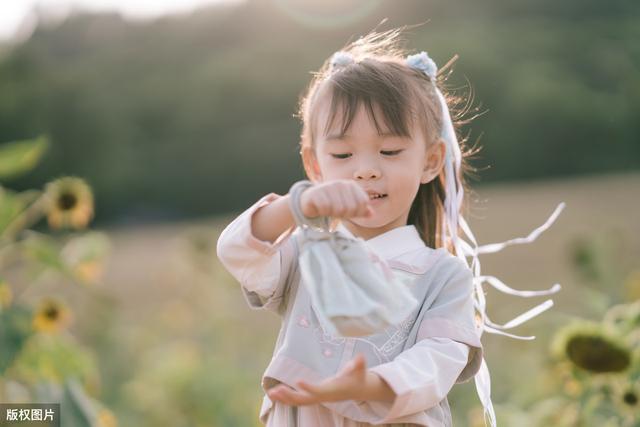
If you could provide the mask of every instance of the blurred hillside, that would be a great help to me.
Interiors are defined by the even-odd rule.
[[[40,27],[24,44],[0,50],[0,141],[16,140],[47,132],[54,143],[38,171],[9,183],[15,190],[37,186],[54,176],[71,173],[85,177],[96,193],[98,223],[129,222],[182,218],[240,210],[266,192],[284,193],[293,181],[303,176],[297,152],[300,124],[293,116],[299,96],[324,60],[348,41],[370,31],[385,17],[390,19],[381,29],[431,21],[407,34],[409,49],[428,51],[441,66],[457,53],[460,57],[450,82],[452,86],[464,86],[468,77],[475,93],[474,105],[489,111],[471,124],[471,144],[479,137],[482,150],[473,164],[480,169],[480,182],[539,179],[621,170],[637,170],[640,166],[640,49],[639,2],[627,1],[568,0],[564,2],[503,0],[440,2],[419,0],[367,2],[352,0],[314,6],[279,0],[250,0],[239,5],[210,7],[189,15],[165,18],[147,23],[129,23],[115,14],[77,15],[54,27]]]

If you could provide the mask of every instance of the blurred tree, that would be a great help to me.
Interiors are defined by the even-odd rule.
[[[409,33],[409,48],[429,51],[440,65],[456,53],[461,54],[451,84],[463,87],[468,76],[476,95],[475,102],[490,111],[472,123],[472,139],[482,133],[479,164],[482,182],[553,177],[607,171],[637,169],[640,165],[640,51],[637,46],[640,3],[621,0],[605,3],[593,1],[542,2],[496,0],[448,2],[409,0],[399,9],[395,2],[380,2],[357,19],[342,24],[338,13],[322,15],[322,25],[312,25],[291,13],[295,2],[250,0],[236,5],[217,5],[183,16],[169,17],[146,23],[129,23],[115,14],[76,14],[58,26],[38,28],[30,39],[6,52],[0,63],[0,140],[18,139],[34,132],[48,132],[55,147],[37,172],[12,183],[19,189],[35,187],[49,176],[74,173],[85,177],[97,194],[97,221],[173,218],[238,210],[265,192],[285,192],[291,181],[303,177],[297,147],[300,125],[292,116],[312,71],[348,40],[366,33],[388,16],[387,27],[431,21]],[[363,2],[351,1],[341,7],[356,8]]]

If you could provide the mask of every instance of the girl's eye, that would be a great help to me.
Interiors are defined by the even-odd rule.
[[[400,149],[399,150],[387,151],[381,151],[382,155],[393,156],[397,155],[404,150]]]
[[[345,159],[352,155],[349,153],[345,153],[343,154],[331,154],[334,158],[341,159]]]

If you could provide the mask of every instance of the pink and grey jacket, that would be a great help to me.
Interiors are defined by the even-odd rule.
[[[397,277],[407,285],[420,304],[404,321],[377,334],[360,337],[337,337],[329,335],[318,321],[298,270],[298,250],[294,233],[300,232],[298,228],[289,228],[273,243],[259,240],[251,233],[251,218],[255,211],[281,197],[273,192],[260,199],[230,223],[220,234],[217,244],[217,255],[223,265],[240,284],[242,293],[250,308],[270,311],[281,317],[281,326],[272,358],[263,375],[261,384],[265,394],[259,418],[267,426],[288,426],[291,410],[295,409],[297,425],[308,427],[349,427],[375,425],[414,425],[436,427],[452,425],[447,395],[455,384],[470,380],[479,369],[482,360],[481,327],[474,310],[472,273],[463,261],[442,248],[432,249],[424,243],[413,225],[398,227],[365,241],[368,247],[387,263]],[[281,382],[295,389],[297,380],[316,383],[334,375],[358,353],[365,355],[368,370],[376,373],[386,381],[396,394],[394,402],[348,400],[289,408],[279,402],[272,402],[265,392]],[[352,235],[341,223],[340,230]]]

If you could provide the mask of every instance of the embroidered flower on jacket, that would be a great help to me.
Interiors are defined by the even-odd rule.
[[[299,316],[298,325],[302,326],[303,327],[308,328],[310,325],[307,319],[304,315],[300,315],[302,316]]]

